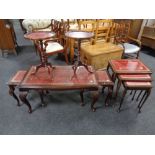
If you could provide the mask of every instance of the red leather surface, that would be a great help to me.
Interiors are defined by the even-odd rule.
[[[103,84],[108,84],[112,85],[113,83],[108,74],[107,75],[107,71],[101,71],[103,70],[99,71],[96,71],[96,76],[98,83],[102,85]]]
[[[141,87],[145,87],[143,88],[148,87],[152,87],[152,86],[151,82],[124,82],[127,87],[134,87],[136,88]]]
[[[47,68],[40,68],[36,74],[31,74],[35,71],[35,67],[33,65],[28,72],[28,73],[24,79],[20,86],[22,88],[28,88],[26,87],[33,88],[51,88],[55,89],[60,88],[58,89],[77,88],[83,88],[96,87],[98,86],[97,83],[94,73],[89,73],[83,66],[79,67],[78,68],[76,72],[76,76],[74,76],[74,72],[73,71],[72,66],[56,66],[54,70],[51,71],[51,74],[49,74]],[[54,76],[51,76],[52,75]]]
[[[111,66],[116,73],[149,73],[151,72],[149,68],[139,60],[137,59],[123,59],[119,60],[111,60],[110,63]]]
[[[38,32],[33,32],[25,34],[24,36],[26,39],[35,40],[41,40],[50,38],[54,36],[56,34],[54,32],[40,31],[36,31]]]
[[[19,71],[12,77],[8,83],[9,84],[19,84],[23,79],[26,73],[26,71],[25,70],[21,70]]]
[[[150,75],[148,74],[121,74],[117,77],[119,77],[119,79],[124,80],[132,80],[139,81],[137,80],[141,81],[145,80],[146,81],[152,81],[152,79]]]

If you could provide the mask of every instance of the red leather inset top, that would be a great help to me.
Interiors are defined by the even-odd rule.
[[[41,68],[35,73],[37,74],[31,74],[35,71],[35,67],[33,65],[28,72],[22,83],[20,84],[20,88],[40,88],[59,89],[66,89],[91,88],[93,87],[98,88],[98,84],[94,73],[90,73],[82,66],[77,68],[76,73],[76,75],[74,75],[74,70],[73,72],[72,66],[55,66],[55,67],[51,72],[51,74],[49,74],[47,68]]]
[[[151,73],[150,69],[146,66],[141,61],[137,59],[123,59],[119,60],[112,60],[111,59],[110,64],[113,69],[115,73],[138,73],[136,74],[141,73]]]
[[[124,82],[125,86],[133,88],[151,88],[152,86],[151,82]]]
[[[113,85],[113,83],[107,72],[108,71],[104,71],[101,70],[97,71],[96,72],[96,76],[97,80],[100,85]]]
[[[152,81],[152,79],[150,75],[148,74],[121,74],[117,77],[120,79],[124,81]]]
[[[19,71],[9,80],[8,84],[11,85],[11,84],[14,85],[18,85],[23,79],[26,73],[26,71],[25,70],[21,70]]]

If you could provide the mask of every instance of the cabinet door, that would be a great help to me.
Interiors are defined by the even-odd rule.
[[[13,33],[13,27],[12,29],[11,25],[7,24],[5,21],[5,20],[0,19],[0,49],[4,50],[8,50],[15,49],[15,44],[14,37],[12,31]]]

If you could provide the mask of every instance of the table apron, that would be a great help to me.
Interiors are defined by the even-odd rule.
[[[72,90],[83,90],[96,91],[100,88],[96,87],[88,88],[84,88],[80,87],[82,88],[19,88],[19,91],[23,92],[22,91],[36,90],[36,91],[40,90],[44,90],[57,91],[65,91],[69,90],[67,91]]]

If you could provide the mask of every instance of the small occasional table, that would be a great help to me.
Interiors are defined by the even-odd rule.
[[[33,41],[39,41],[39,42],[41,49],[39,52],[39,53],[41,64],[36,66],[35,74],[37,72],[39,68],[43,67],[47,67],[49,71],[51,67],[52,67],[50,63],[48,62],[47,57],[45,53],[45,51],[43,45],[43,40],[45,40],[51,38],[55,36],[55,33],[54,32],[46,31],[38,31],[34,32],[31,32],[24,35],[25,38]]]
[[[112,76],[112,78],[115,83],[116,78],[118,78],[118,83],[116,88],[115,97],[116,98],[122,81],[134,81],[141,82],[139,81],[143,82],[142,81],[148,82],[147,81],[151,81],[151,76],[150,78],[146,77],[148,78],[145,77],[141,78],[143,75],[150,76],[148,75],[152,74],[151,70],[141,61],[138,59],[123,59],[119,60],[113,60],[109,61],[108,68],[109,69],[110,67],[113,73]],[[124,78],[126,75],[126,80],[121,80],[122,75]],[[137,80],[135,79],[133,75],[137,76]],[[146,78],[146,80],[144,79]],[[135,92],[136,94],[136,91]],[[133,97],[134,99],[134,96]]]
[[[44,103],[43,98],[43,92],[46,90],[55,90],[59,91],[74,90],[80,90],[80,94],[82,102],[82,106],[83,104],[83,94],[84,90],[87,90],[92,91],[93,99],[91,106],[91,108],[94,112],[96,109],[94,106],[98,98],[98,83],[96,79],[95,73],[90,73],[82,66],[79,67],[76,73],[76,77],[74,77],[74,72],[72,68],[72,66],[55,66],[54,72],[53,75],[54,75],[53,78],[47,73],[45,68],[40,68],[37,73],[38,74],[31,74],[34,72],[35,68],[35,66],[32,66],[28,71],[23,80],[20,84],[19,87],[20,94],[19,96],[22,101],[28,106],[30,114],[32,111],[32,109],[30,104],[26,97],[27,97],[29,90],[34,90],[39,92],[42,102],[43,103]],[[92,69],[90,65],[88,69]]]
[[[80,66],[84,66],[87,70],[87,71],[91,73],[93,71],[90,71],[87,65],[81,62],[80,54],[81,40],[86,39],[92,39],[90,38],[94,37],[94,33],[90,32],[80,31],[68,31],[70,32],[66,32],[65,35],[67,37],[72,39],[76,39],[78,42],[78,51],[77,60],[75,64],[73,66],[74,73],[76,73],[77,68]]]
[[[119,60],[110,60],[108,65],[108,69],[111,68],[113,72],[112,80],[113,78],[114,82],[116,78],[119,74],[152,74],[151,70],[141,61],[138,59],[121,59]]]

